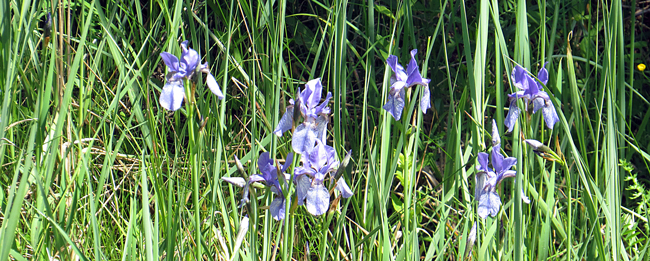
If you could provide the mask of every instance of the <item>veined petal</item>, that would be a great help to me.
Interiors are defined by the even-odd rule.
[[[545,106],[542,110],[546,124],[549,129],[553,129],[554,125],[559,121],[559,118],[553,105],[550,101],[547,101]]]
[[[269,208],[271,213],[271,216],[277,221],[284,219],[285,217],[286,206],[288,202],[285,202],[285,198],[277,195],[271,203]],[[290,199],[286,199],[286,201],[290,201]]]
[[[314,108],[313,113],[317,115],[322,114],[329,114],[330,111],[328,106],[327,108],[327,104],[328,105],[330,100],[332,97],[332,93],[330,92],[328,92],[324,101],[319,105]]]
[[[424,90],[422,96],[420,99],[420,109],[422,110],[423,114],[426,114],[427,110],[431,107],[430,100],[430,92],[428,84],[424,86],[423,87]]]
[[[404,89],[402,89],[399,93],[399,94],[394,96],[389,94],[387,103],[383,106],[383,110],[384,109],[390,113],[395,119],[397,122],[401,117],[401,115],[404,108]]]
[[[504,158],[504,157],[500,152],[500,144],[496,144],[498,145],[493,146],[491,153],[491,157],[492,165],[495,171],[495,172],[499,173],[502,169],[502,165]]]
[[[318,104],[321,98],[322,90],[322,85],[319,77],[315,79],[311,80],[306,83],[305,86],[306,89],[310,90],[309,95],[310,96],[304,97],[300,97],[304,99],[300,99],[306,104],[308,108],[315,108]]]
[[[315,126],[316,140],[323,142],[325,142],[326,138],[326,134],[328,121],[328,117],[322,116],[318,116],[318,117],[315,122],[316,128]]]
[[[326,188],[322,185],[317,185],[319,186],[310,187],[307,193],[306,202],[306,206],[309,213],[316,216],[324,214],[329,208],[329,204],[330,200],[329,194]]]
[[[179,109],[181,107],[183,100],[185,96],[184,89],[181,81],[173,81],[171,82],[167,82],[162,89],[159,101],[161,106],[162,107],[168,110],[174,111]]]
[[[477,212],[479,216],[484,219],[489,215],[495,217],[499,210],[501,203],[499,196],[494,192],[487,192],[481,196],[479,200],[479,204]]]
[[[166,52],[161,52],[160,56],[167,67],[169,72],[177,72],[179,69],[179,62],[178,58],[170,53]]]
[[[350,188],[342,177],[337,182],[336,189],[340,191],[343,198],[348,198],[352,196],[353,194],[353,193]]]
[[[214,94],[221,100],[225,97],[224,96],[218,84],[215,79],[211,73],[208,73],[207,79],[206,82],[209,88],[212,92]]]
[[[520,110],[516,103],[516,100],[512,100],[510,104],[509,111],[504,121],[505,126],[508,127],[507,132],[512,132],[512,131],[517,120],[520,112]]]
[[[508,170],[498,174],[495,180],[495,182],[494,186],[498,185],[502,180],[506,178],[515,177],[516,175],[516,171],[512,170]]]
[[[297,201],[298,205],[303,205],[304,202],[308,192],[311,186],[311,178],[306,175],[303,175],[296,178],[296,194],[298,202]]]
[[[284,134],[283,133],[291,129],[293,125],[294,106],[288,106],[285,112],[279,122],[276,128],[273,132],[275,134],[279,137],[280,137]]]
[[[315,126],[307,122],[305,122],[297,127],[293,134],[292,141],[292,147],[295,153],[301,154],[307,153],[314,147],[317,137]]]

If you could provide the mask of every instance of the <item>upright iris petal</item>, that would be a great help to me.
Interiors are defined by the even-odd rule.
[[[424,87],[423,95],[420,100],[420,107],[425,115],[430,105],[430,93],[428,85],[430,81],[429,79],[422,78],[415,57],[417,53],[417,49],[413,49],[410,53],[411,55],[411,59],[406,69],[400,64],[398,62],[398,58],[390,54],[386,61],[394,73],[390,80],[391,85],[387,101],[387,103],[382,107],[391,114],[396,120],[400,120],[404,105],[405,94],[404,89],[416,85],[420,85]]]
[[[542,84],[538,83],[522,66],[516,65],[511,74],[511,79],[514,86],[521,90],[509,95],[510,102],[509,105],[509,111],[504,122],[508,128],[507,132],[511,132],[519,115],[520,111],[516,103],[517,99],[523,99],[527,110],[529,104],[533,103],[533,113],[535,113],[542,108],[542,110],[546,125],[549,129],[553,129],[555,123],[559,121],[559,118],[552,103],[549,94],[543,91],[543,87],[548,81],[548,72],[545,68],[547,63],[545,63],[538,73],[537,77]]]

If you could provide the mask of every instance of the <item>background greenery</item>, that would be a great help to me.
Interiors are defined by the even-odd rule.
[[[81,260],[180,260],[458,260],[466,258],[474,260],[647,260],[649,203],[650,120],[648,74],[637,66],[648,63],[649,1],[440,1],[172,1],[0,1],[0,96],[3,102],[0,117],[0,259]],[[275,222],[268,213],[271,192],[259,188],[250,208],[237,208],[242,190],[219,180],[224,176],[238,176],[233,157],[241,158],[248,175],[257,173],[256,159],[263,150],[282,160],[291,151],[290,134],[278,139],[272,132],[289,100],[306,81],[319,77],[334,95],[329,136],[340,157],[352,149],[352,160],[344,176],[355,192],[354,197],[338,200],[326,215],[314,217],[298,206],[284,222]],[[188,105],[173,113],[160,108],[158,99],[166,71],[159,52],[180,53],[179,43],[185,39],[202,55],[228,98],[220,102],[199,82],[196,89],[197,109],[204,118],[188,117]],[[540,114],[523,114],[513,134],[503,134],[504,105],[511,88],[509,73],[516,63],[536,72],[545,61],[551,77],[547,86],[561,119],[553,131],[546,129]],[[473,195],[475,154],[488,149],[491,118],[498,120],[505,152],[518,158],[517,178],[504,181],[499,189],[503,204],[497,218],[478,219]],[[423,115],[415,105],[422,88],[410,88],[403,119],[397,122],[380,107],[385,103],[391,72],[384,62],[389,54],[396,54],[404,65],[415,47],[422,75],[430,79],[432,109]],[[521,142],[524,137],[538,139],[566,158],[566,165],[544,160]],[[52,15],[51,39],[46,43],[44,20],[49,11]],[[478,221],[477,241],[467,241],[473,222]],[[533,202],[521,205],[519,187]]]

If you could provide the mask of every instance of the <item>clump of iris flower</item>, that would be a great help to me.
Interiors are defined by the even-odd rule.
[[[322,85],[319,77],[306,83],[303,91],[298,94],[297,101],[290,100],[291,105],[287,107],[285,112],[273,133],[280,137],[288,130],[292,128],[294,120],[294,108],[297,106],[301,115],[304,120],[303,123],[296,127],[292,139],[292,147],[294,151],[299,154],[303,154],[315,146],[316,140],[323,140],[326,132],[326,126],[329,120],[328,115],[331,110],[327,106],[332,96],[331,92],[328,92],[323,102],[319,104],[322,94]]]
[[[281,169],[276,168],[273,161],[270,157],[268,152],[263,152],[258,159],[258,167],[261,173],[261,174],[252,175],[247,181],[243,178],[239,177],[222,177],[223,180],[231,184],[244,188],[244,193],[241,202],[242,204],[249,201],[248,197],[250,185],[254,182],[263,182],[276,195],[269,208],[272,216],[275,220],[282,220],[285,216],[285,205],[291,200],[285,196],[283,190],[278,178],[278,174],[283,175],[284,180],[288,180],[291,176],[285,173],[290,166],[294,155],[290,153]]]
[[[542,109],[546,125],[549,129],[553,129],[555,123],[559,121],[559,118],[548,94],[543,89],[543,85],[546,85],[548,80],[548,72],[545,68],[546,62],[538,73],[537,77],[541,82],[542,84],[538,83],[524,68],[518,65],[514,67],[511,77],[513,84],[521,91],[518,91],[509,95],[510,104],[509,107],[509,111],[505,120],[505,124],[508,128],[507,132],[511,132],[517,119],[518,119],[520,111],[516,103],[517,99],[523,99],[527,109],[529,103],[533,102],[533,114]]]
[[[197,69],[202,72],[208,74],[206,82],[209,88],[219,99],[223,99],[224,97],[213,75],[210,73],[208,63],[200,64],[200,56],[195,50],[187,47],[188,41],[181,42],[182,51],[180,60],[175,56],[167,52],[162,52],[160,55],[168,70],[167,81],[162,90],[159,101],[161,106],[168,110],[174,111],[180,108],[185,95],[183,79],[190,80]]]
[[[313,215],[322,215],[329,209],[330,197],[328,189],[323,183],[327,175],[335,171],[339,166],[339,162],[336,158],[336,152],[333,147],[326,145],[319,140],[318,144],[301,157],[303,166],[296,168],[294,173],[297,186],[296,190],[298,205],[306,205],[307,211]],[[347,198],[353,195],[351,190],[342,177],[337,180],[336,189],[340,191],[342,197]]]
[[[498,129],[494,120],[493,121],[492,137],[493,145],[491,155],[492,168],[489,168],[488,154],[483,152],[478,153],[478,164],[477,168],[478,172],[475,177],[476,184],[475,191],[475,198],[479,201],[478,212],[479,217],[486,219],[488,215],[495,217],[499,210],[501,205],[500,197],[496,192],[497,185],[505,178],[516,176],[516,171],[510,169],[517,163],[517,159],[513,157],[509,157],[505,156],[500,153],[500,141]],[[522,190],[522,200],[526,203],[530,202],[524,195]]]
[[[427,109],[430,108],[430,92],[428,86],[430,80],[421,77],[415,57],[418,49],[414,49],[410,52],[411,56],[411,59],[406,69],[400,64],[399,65],[397,56],[391,55],[385,60],[395,74],[390,79],[391,88],[390,89],[387,103],[382,107],[387,111],[398,121],[401,117],[402,112],[405,105],[405,89],[416,85],[420,85],[424,87],[424,92],[420,100],[420,107],[424,114],[426,114]]]

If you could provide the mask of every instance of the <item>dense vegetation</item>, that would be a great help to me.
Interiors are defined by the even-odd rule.
[[[648,260],[649,208],[650,93],[648,73],[649,1],[518,1],[297,1],[114,1],[108,0],[62,1],[0,0],[0,101],[0,260],[162,260],[560,260]]]

